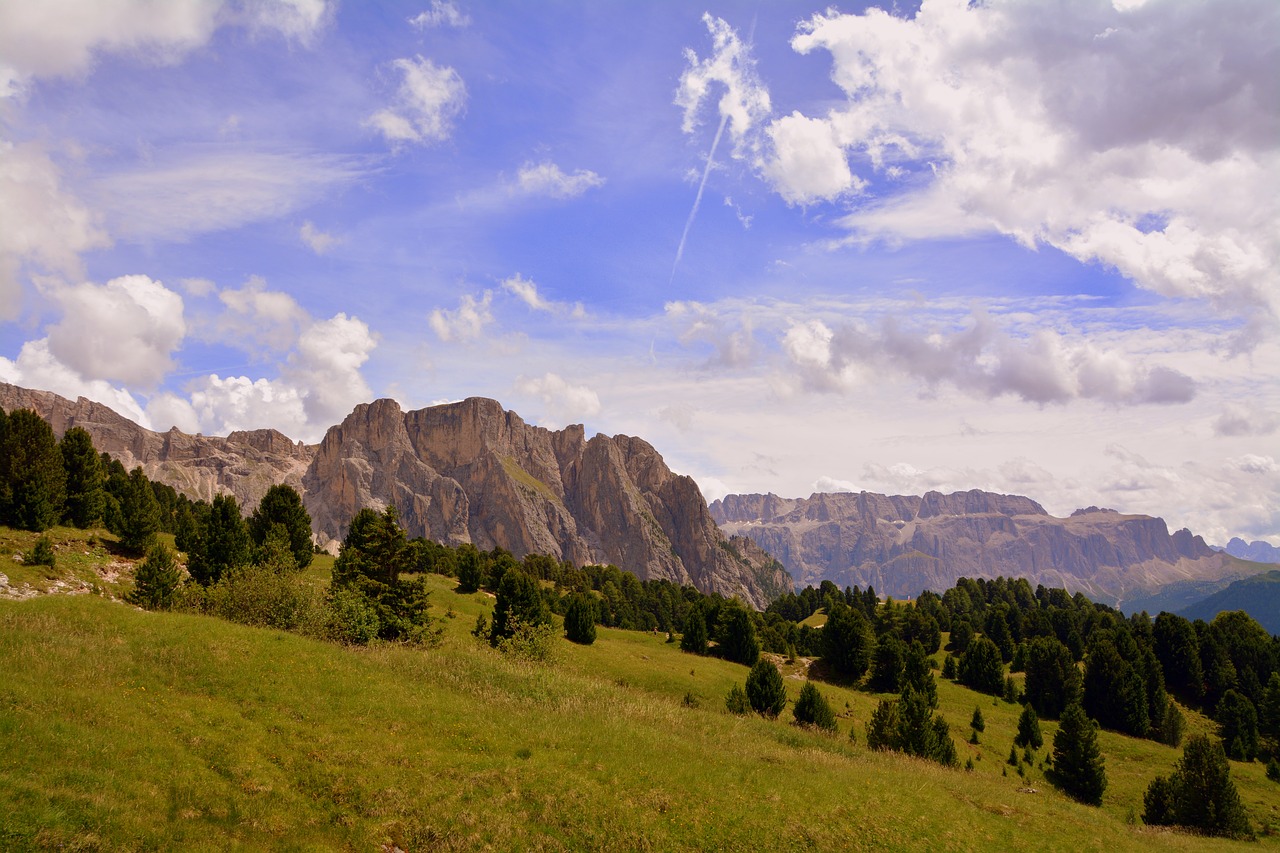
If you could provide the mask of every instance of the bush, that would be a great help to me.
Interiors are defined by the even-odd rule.
[[[813,683],[807,681],[801,690],[793,710],[794,719],[797,724],[813,726],[826,731],[835,731],[837,727],[834,713],[829,704]]]
[[[320,594],[309,584],[297,576],[280,574],[258,566],[241,566],[231,568],[215,583],[205,588],[200,609],[207,614],[242,624],[286,630],[298,630],[332,622],[322,611],[324,607]],[[339,628],[337,640],[355,642]]]
[[[24,562],[30,565],[39,565],[51,568],[55,567],[56,559],[52,543],[47,535],[41,535],[35,542],[32,549],[24,555]]]
[[[776,718],[786,705],[785,688],[780,674],[776,666],[766,659],[760,658],[751,669],[746,682],[746,692],[752,709],[766,717]]]
[[[509,633],[499,639],[496,646],[502,654],[524,661],[538,663],[552,662],[555,658],[556,644],[556,633],[550,622],[526,622],[513,614],[508,614],[506,626]]]
[[[322,622],[325,638],[344,643],[356,645],[366,645],[378,637],[380,622],[376,609],[366,597],[354,589],[348,587],[332,589],[326,602],[325,617]]]
[[[738,715],[747,715],[751,710],[751,706],[747,694],[741,685],[735,683],[729,691],[726,697],[726,708],[732,713]]]

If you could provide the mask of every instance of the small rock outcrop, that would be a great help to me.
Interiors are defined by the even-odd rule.
[[[933,491],[921,496],[887,496],[868,492],[816,494],[807,499],[786,499],[773,495],[730,495],[710,505],[712,515],[727,534],[747,536],[782,562],[803,585],[829,579],[841,586],[871,584],[882,594],[913,597],[926,588],[941,592],[960,578],[1026,577],[1030,582],[1080,591],[1098,601],[1115,604],[1175,582],[1232,577],[1246,571],[1237,560],[1208,548],[1203,539],[1184,529],[1170,534],[1163,519],[1091,507],[1075,511],[1069,518],[1055,518],[1030,498],[974,490],[946,495]]]

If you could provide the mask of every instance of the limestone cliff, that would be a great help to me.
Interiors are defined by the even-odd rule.
[[[773,495],[731,495],[711,504],[711,513],[726,533],[748,536],[787,567],[802,585],[829,579],[841,586],[871,584],[882,594],[912,597],[924,589],[945,590],[960,577],[1026,577],[1031,582],[1081,591],[1099,602],[1120,603],[1171,583],[1238,576],[1247,569],[1232,557],[1212,551],[1201,538],[1181,529],[1171,535],[1162,519],[1089,507],[1065,519],[1051,516],[1032,499],[973,490],[947,495],[932,491],[922,496],[888,496],[870,493],[816,494],[807,499],[786,499]]]
[[[52,393],[0,383],[0,407],[8,411],[18,408],[32,409],[49,422],[58,438],[72,427],[81,427],[90,434],[97,449],[119,460],[128,470],[140,465],[150,479],[165,483],[194,499],[210,500],[217,494],[234,494],[245,513],[253,509],[271,485],[285,482],[298,489],[316,448],[294,442],[276,430],[264,429],[234,432],[225,437],[192,436],[175,429],[162,433],[143,428],[110,408],[82,397],[74,402]]]
[[[474,398],[458,403],[405,412],[391,399],[358,406],[341,424],[329,430],[303,480],[304,498],[321,539],[341,539],[350,518],[362,507],[395,505],[408,532],[455,545],[470,542],[483,549],[503,547],[517,556],[543,552],[577,564],[610,562],[643,578],[662,578],[741,598],[760,608],[791,584],[781,566],[756,548],[727,540],[711,518],[696,482],[671,472],[653,446],[636,437],[596,435],[588,441],[580,424],[556,432],[530,425],[491,399]]]

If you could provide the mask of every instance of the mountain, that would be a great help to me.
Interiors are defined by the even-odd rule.
[[[1280,548],[1260,540],[1247,543],[1239,537],[1233,537],[1225,548],[1218,549],[1238,558],[1261,563],[1275,563],[1280,564]]]
[[[485,550],[501,547],[520,557],[537,551],[579,564],[612,563],[644,579],[662,578],[741,598],[759,608],[792,586],[782,566],[747,538],[726,538],[714,521],[694,480],[673,473],[652,446],[638,437],[597,435],[588,440],[581,424],[555,432],[528,424],[493,400],[476,399],[404,413],[392,399],[360,405],[318,445],[297,444],[274,430],[237,431],[225,437],[191,436],[174,429],[162,434],[143,428],[105,406],[81,398],[74,402],[50,393],[0,384],[0,408],[34,408],[60,435],[74,425],[88,430],[98,449],[193,498],[209,499],[217,493],[233,493],[247,513],[272,484],[287,483],[299,490],[312,517],[314,531],[321,545],[341,539],[352,516],[361,508],[395,505],[409,536],[424,536],[454,545],[470,542]]]
[[[1210,596],[1182,610],[1178,614],[1190,619],[1203,619],[1210,622],[1221,611],[1243,610],[1255,619],[1271,634],[1280,635],[1280,570],[1269,570],[1234,582]]]
[[[1032,499],[974,490],[946,495],[933,491],[921,496],[891,496],[869,493],[814,494],[809,499],[787,499],[772,495],[730,495],[711,504],[711,514],[727,533],[747,536],[782,562],[802,584],[816,584],[827,578],[842,586],[872,584],[881,595],[913,596],[925,589],[949,589],[958,577],[1026,577],[1031,583],[1077,590],[1102,603],[1120,604],[1137,595],[1149,594],[1172,583],[1235,579],[1251,573],[1249,564],[1213,550],[1186,529],[1170,534],[1163,519],[1090,507],[1065,518],[1053,517]]]

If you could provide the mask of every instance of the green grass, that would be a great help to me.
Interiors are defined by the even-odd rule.
[[[1057,793],[1035,772],[1030,782],[1000,775],[1016,727],[1017,707],[940,682],[941,709],[952,723],[961,756],[981,754],[974,774],[864,749],[864,727],[878,697],[829,685],[819,686],[841,716],[838,737],[811,733],[779,721],[732,717],[723,708],[723,696],[747,668],[682,653],[660,635],[601,629],[596,644],[583,648],[561,640],[554,663],[535,666],[508,659],[468,636],[478,613],[492,611],[492,597],[456,594],[449,579],[431,576],[433,613],[453,612],[441,647],[352,649],[196,616],[144,612],[93,596],[49,596],[0,606],[0,849],[373,850],[390,841],[407,850],[1008,850],[1129,850],[1258,849],[1128,825],[1150,777],[1170,769],[1179,751],[1106,733],[1101,738],[1111,782],[1100,810],[1078,805]],[[1280,786],[1264,780],[1261,765],[1231,766],[1255,824],[1276,820]],[[962,744],[974,703],[981,703],[987,724],[980,747]],[[318,559],[307,575],[322,583],[329,564]],[[794,700],[803,681],[787,677],[788,694]]]

